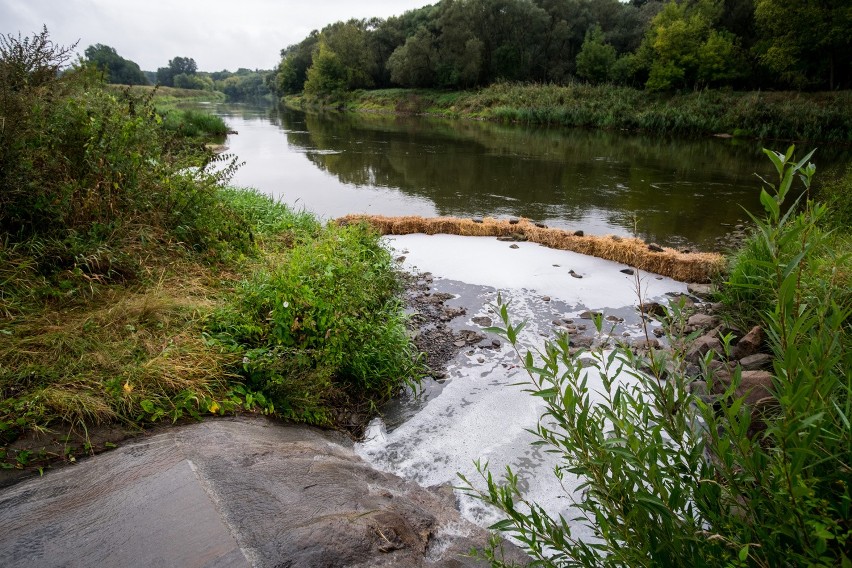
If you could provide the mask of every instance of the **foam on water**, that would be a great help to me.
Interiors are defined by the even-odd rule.
[[[428,486],[444,484],[460,485],[459,472],[481,489],[485,485],[476,473],[475,461],[488,462],[492,473],[499,478],[508,466],[519,475],[524,496],[541,505],[551,514],[565,514],[579,482],[566,474],[561,485],[553,473],[559,457],[530,444],[536,439],[528,430],[535,428],[544,409],[542,400],[527,393],[529,379],[511,347],[504,343],[499,349],[460,354],[448,370],[448,380],[442,391],[407,421],[388,433],[381,419],[374,420],[356,451],[374,466]],[[432,272],[434,276],[482,286],[494,286],[497,290],[477,296],[478,305],[468,309],[468,316],[489,315],[498,290],[508,302],[513,323],[528,322],[519,339],[523,350],[541,348],[546,337],[552,334],[550,322],[557,304],[571,307],[565,314],[578,314],[583,310],[631,310],[636,301],[635,280],[619,272],[623,265],[569,252],[550,249],[531,243],[519,243],[519,249],[508,249],[509,243],[478,237],[409,235],[388,239],[398,254],[404,254],[406,269]],[[465,517],[485,527],[499,519],[498,513],[456,490],[459,507]],[[642,288],[648,300],[670,292],[685,292],[685,285],[669,279],[657,280],[653,274],[642,278]],[[604,389],[600,377],[593,367],[588,369],[588,381],[591,392]],[[569,275],[569,269],[581,275],[582,280]],[[542,302],[542,295],[550,295],[552,302]],[[585,531],[578,530],[575,536],[582,537]],[[635,325],[628,333],[635,335]]]

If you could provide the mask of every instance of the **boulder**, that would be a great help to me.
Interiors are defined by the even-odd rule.
[[[697,313],[691,316],[687,321],[687,325],[692,327],[694,329],[706,329],[704,330],[715,328],[721,322],[720,317],[706,314]]]
[[[741,375],[742,379],[740,384],[736,391],[736,397],[744,396],[746,404],[754,405],[763,399],[770,398],[775,398],[772,394],[773,384],[773,379],[772,374],[766,371],[759,370],[757,371],[743,371]]]
[[[698,363],[708,352],[713,351],[720,357],[724,357],[724,348],[722,343],[716,336],[716,332],[711,333],[697,338],[687,351],[685,358],[688,362],[694,363]]]
[[[752,371],[766,369],[770,367],[773,359],[772,356],[764,353],[755,353],[739,360],[739,363],[743,371]]]
[[[739,360],[759,352],[761,349],[765,336],[764,332],[760,326],[755,326],[743,337],[737,342],[733,349],[733,357]]]

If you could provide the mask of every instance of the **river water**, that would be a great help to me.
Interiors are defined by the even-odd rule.
[[[306,113],[282,108],[233,105],[212,106],[238,134],[228,137],[229,150],[246,162],[236,175],[235,184],[255,187],[287,202],[330,218],[354,212],[388,215],[522,216],[554,226],[596,234],[632,235],[671,246],[695,246],[705,249],[716,249],[716,240],[747,216],[744,210],[758,211],[760,182],[755,173],[768,177],[772,169],[758,142],[715,138],[683,139],[610,131],[502,125],[480,121],[345,113]],[[820,148],[814,158],[820,170],[852,158],[850,148]],[[786,143],[766,143],[775,150],[786,150]]]

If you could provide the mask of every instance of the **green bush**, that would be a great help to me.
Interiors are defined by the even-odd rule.
[[[277,411],[287,418],[310,423],[328,425],[337,421],[330,411],[333,406],[356,406],[360,403],[379,404],[418,378],[419,367],[407,335],[399,298],[400,286],[389,252],[380,245],[377,236],[364,226],[338,227],[330,224],[312,238],[295,242],[280,263],[257,273],[238,288],[230,308],[222,312],[211,325],[211,333],[222,343],[243,355],[242,373],[251,388],[262,391],[274,402]]]
[[[194,250],[243,249],[249,245],[247,225],[222,205],[218,189],[234,172],[238,164],[185,143],[186,132],[171,133],[147,96],[106,89],[98,72],[91,68],[72,69],[59,75],[65,51],[49,42],[46,31],[33,38],[2,36],[0,55],[0,113],[4,122],[0,134],[0,233],[7,244],[24,243],[44,271],[74,267],[75,258],[105,258],[98,251],[127,247],[142,240],[180,241]],[[184,120],[198,130],[221,132],[224,126],[218,118],[213,125],[207,115],[187,113]],[[40,250],[58,251],[62,254],[40,255]]]
[[[729,383],[720,383],[723,395],[700,395],[687,375],[683,348],[640,356],[625,348],[594,351],[592,368],[601,376],[602,388],[591,386],[588,368],[570,355],[567,336],[545,344],[544,352],[523,356],[533,395],[543,398],[547,407],[535,432],[539,443],[562,458],[555,472],[559,480],[574,474],[582,481],[578,492],[565,495],[571,505],[568,517],[554,516],[523,497],[519,478],[509,469],[503,482],[496,481],[484,463],[479,466],[487,488],[480,491],[465,479],[465,490],[497,508],[507,517],[492,527],[514,536],[541,566],[850,566],[852,539],[852,352],[849,348],[850,299],[827,285],[824,297],[812,298],[799,287],[814,250],[809,244],[821,206],[808,204],[813,214],[782,213],[784,198],[796,173],[809,180],[814,167],[792,162],[792,149],[785,155],[769,154],[779,171],[780,184],[774,193],[763,191],[761,200],[768,214],[758,229],[770,267],[762,284],[771,292],[772,305],[761,313],[773,358],[771,397],[749,403],[736,394],[743,378],[738,366]],[[700,363],[710,393],[717,392],[712,350]],[[515,345],[519,326],[512,326],[505,305],[499,310],[505,326],[499,330]],[[569,520],[590,531],[593,538],[577,539]],[[672,309],[672,324],[683,329],[680,306]],[[799,243],[799,254],[789,257],[788,238]],[[495,549],[484,553],[496,566],[503,565]]]

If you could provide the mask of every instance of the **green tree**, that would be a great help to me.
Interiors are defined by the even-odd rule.
[[[729,81],[741,75],[745,66],[732,34],[719,32],[712,26],[722,13],[721,4],[718,0],[702,0],[693,4],[670,1],[653,20],[648,33],[639,51],[649,69],[649,76],[645,86],[650,90],[666,90]]]
[[[601,83],[606,81],[610,78],[612,69],[616,61],[616,51],[614,47],[605,43],[603,31],[599,25],[595,25],[588,31],[580,52],[577,56],[576,63],[577,75],[593,83]]]
[[[96,67],[104,72],[108,83],[132,85],[148,85],[148,80],[137,64],[118,55],[115,49],[109,46],[101,44],[95,44],[85,49],[85,63]]]
[[[388,63],[392,81],[397,84],[410,87],[424,87],[434,85],[437,54],[435,36],[425,27],[420,27],[415,34],[406,41],[404,45],[396,49],[390,57]]]
[[[168,86],[174,86],[174,78],[178,75],[184,74],[187,75],[194,75],[197,71],[197,64],[193,58],[181,57],[176,57],[169,61],[168,67],[158,68],[157,73],[157,80],[161,85]]]
[[[313,63],[307,71],[307,79],[304,85],[304,92],[315,97],[322,96],[338,97],[346,91],[347,83],[347,70],[336,53],[330,49],[324,41],[320,41],[318,54],[314,57]]]
[[[811,87],[831,88],[852,86],[852,4],[847,0],[826,0],[802,2],[793,2],[778,0],[756,0],[755,17],[760,40],[754,49],[758,53],[760,61],[780,77],[783,82],[796,88]]]
[[[281,51],[281,60],[275,73],[274,90],[280,96],[302,92],[307,76],[307,70],[312,66],[313,54],[317,49],[320,37],[318,31],[314,30],[300,43],[291,45]]]

